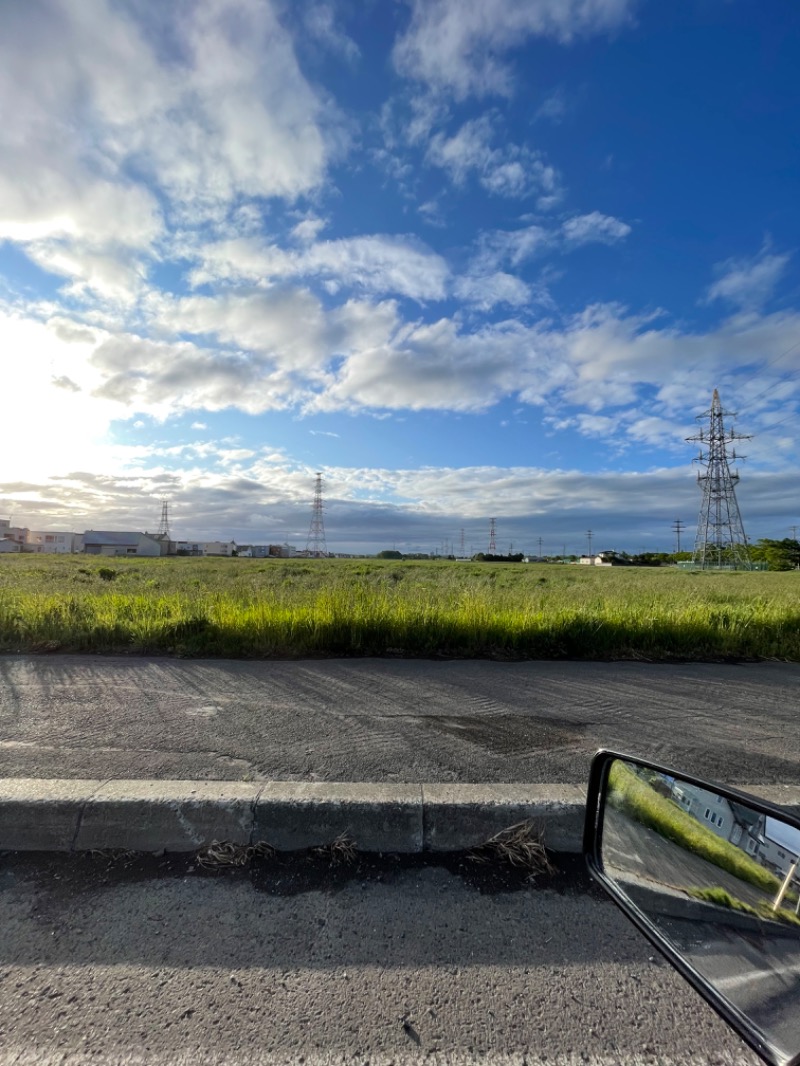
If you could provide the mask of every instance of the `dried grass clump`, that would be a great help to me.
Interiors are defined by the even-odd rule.
[[[500,862],[525,870],[534,875],[542,873],[554,874],[555,869],[548,856],[543,840],[543,831],[530,820],[526,820],[500,831],[484,843],[471,851],[469,857],[473,862],[480,863]]]
[[[313,854],[322,858],[328,858],[332,866],[349,865],[355,862],[357,858],[357,849],[355,841],[345,831],[338,836],[328,845],[324,845],[313,849]]]
[[[266,858],[274,856],[275,850],[272,846],[262,840],[254,845],[243,845],[225,841],[221,842],[215,840],[210,844],[205,846],[198,851],[197,858],[198,865],[204,868],[243,867],[256,856]]]

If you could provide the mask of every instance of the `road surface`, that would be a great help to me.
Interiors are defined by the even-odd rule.
[[[733,783],[796,784],[800,779],[800,730],[797,725],[800,665],[775,663],[740,665],[555,662],[516,663],[363,659],[286,662],[201,661],[53,655],[0,657],[0,775],[86,778],[261,779],[408,782],[585,782],[592,752],[604,745],[669,763],[699,775]]]
[[[404,868],[298,892],[298,879],[268,875],[253,879],[246,871],[209,874],[186,868],[141,870],[118,859],[109,872],[101,859],[20,856],[4,860],[0,873],[0,1066],[60,1063],[266,1064],[401,1063],[602,1064],[753,1066],[758,1060],[658,956],[609,900],[593,891],[580,871],[557,891],[543,882],[514,891],[483,895],[458,875],[439,867]]]

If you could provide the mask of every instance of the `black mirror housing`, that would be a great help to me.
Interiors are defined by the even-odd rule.
[[[603,749],[594,756],[588,786],[583,848],[590,874],[652,944],[769,1066],[800,1066],[800,821],[779,807],[746,794],[649,761]]]

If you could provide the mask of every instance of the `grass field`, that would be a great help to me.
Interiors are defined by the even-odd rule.
[[[55,651],[267,658],[325,655],[388,655],[492,658],[685,660],[768,659],[800,661],[800,573],[685,572],[674,569],[599,568],[559,565],[323,560],[198,559],[194,558],[116,559],[81,556],[0,555],[0,652]]]
[[[756,574],[660,569],[481,563],[223,559],[102,559],[97,556],[0,555],[0,651],[81,651],[238,658],[286,658],[316,656],[398,656],[515,659],[617,659],[666,660],[774,659],[800,661],[800,573]]]

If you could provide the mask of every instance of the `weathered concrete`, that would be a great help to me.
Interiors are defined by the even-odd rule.
[[[116,781],[102,784],[85,803],[73,847],[76,851],[106,848],[121,848],[138,851],[193,851],[213,840],[223,840],[239,844],[250,844],[256,801],[261,786],[227,782],[137,781]]]
[[[581,850],[586,791],[576,786],[464,785],[425,784],[423,788],[425,849],[432,851],[455,851],[468,849],[480,844],[502,830],[523,821],[530,820],[541,827],[547,847],[555,851],[576,852]]]
[[[13,850],[60,851],[71,850],[74,845],[84,806],[100,785],[99,781],[26,779],[20,778],[0,778],[0,849]]]
[[[137,781],[87,782],[0,779],[0,849],[30,851],[76,851],[108,848],[155,852],[190,852],[216,839],[245,845],[262,841],[286,851],[328,844],[345,833],[361,851],[409,853],[461,850],[480,844],[500,830],[529,817],[542,827],[551,850],[578,852],[581,847],[583,795],[576,787],[512,786],[389,786],[380,784],[276,782],[249,785],[232,782]]]
[[[477,846],[501,830],[527,819],[541,827],[549,850],[578,853],[582,848],[584,789],[566,785],[394,785],[358,783],[158,781],[120,780],[114,782],[0,778],[0,850],[45,851],[78,851],[108,848],[156,852],[188,852],[218,839],[244,845],[264,840],[283,851],[328,844],[344,833],[363,851],[409,853],[459,851]],[[748,791],[793,810],[800,810],[800,787],[741,786]]]
[[[423,799],[421,786],[346,783],[270,782],[263,787],[255,808],[253,841],[265,840],[280,850],[290,850],[328,844],[343,833],[351,838],[360,850],[375,852],[418,853],[423,848]]]

